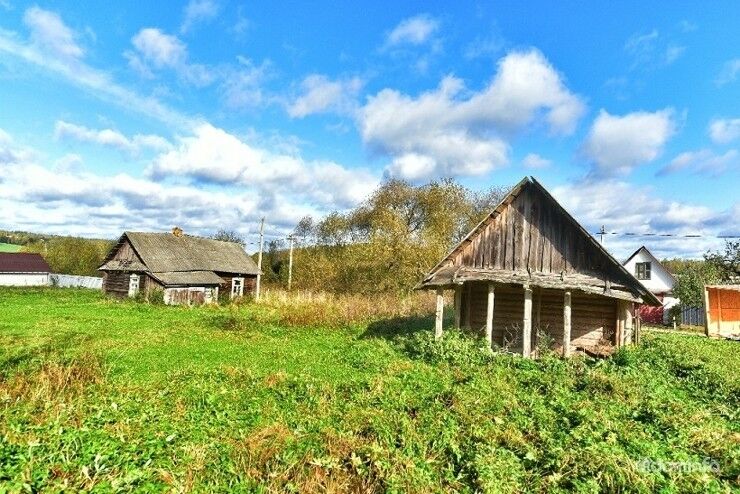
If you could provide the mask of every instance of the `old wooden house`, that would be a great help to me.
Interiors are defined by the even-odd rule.
[[[105,293],[120,297],[132,297],[140,292],[148,294],[155,290],[163,290],[165,303],[172,304],[196,304],[216,302],[220,293],[228,293],[231,298],[250,294],[254,291],[259,270],[254,262],[239,244],[186,235],[176,227],[171,233],[157,233],[125,232],[108,254],[99,270],[103,272],[103,289]]]
[[[439,338],[442,334],[443,290],[455,290],[455,324],[484,334],[488,343],[530,356],[540,343],[547,342],[567,356],[574,350],[601,351],[626,344],[633,339],[633,317],[638,304],[661,305],[657,298],[603,248],[534,178],[527,177],[517,184],[494,210],[482,221],[427,274],[416,288],[437,290],[437,315],[435,333]]]

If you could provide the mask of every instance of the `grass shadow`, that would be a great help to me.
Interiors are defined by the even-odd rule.
[[[421,333],[434,331],[434,315],[428,315],[422,316],[414,315],[416,316],[396,317],[375,321],[369,324],[365,330],[359,337],[361,339],[373,339],[377,338],[386,340],[393,343],[404,341]]]

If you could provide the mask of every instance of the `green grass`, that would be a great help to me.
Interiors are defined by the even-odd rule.
[[[12,253],[19,252],[22,248],[22,246],[14,244],[2,243],[0,243],[0,252],[7,252]]]
[[[535,361],[481,351],[479,341],[450,331],[440,343],[431,339],[431,318],[417,317],[334,328],[281,327],[271,311],[261,306],[184,308],[111,301],[90,290],[1,289],[0,294],[0,492],[48,490],[246,492],[546,492],[728,492],[740,488],[740,347],[737,343],[676,334],[646,333],[642,347],[623,350],[604,362],[579,357],[566,362],[551,355]],[[701,466],[707,457],[717,464],[720,471],[678,468],[674,465]],[[666,464],[669,468],[641,469],[645,459]]]

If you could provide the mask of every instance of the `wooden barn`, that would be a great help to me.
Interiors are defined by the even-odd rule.
[[[443,290],[455,290],[455,324],[484,334],[489,343],[528,356],[545,341],[568,357],[574,349],[600,353],[633,340],[633,317],[638,304],[658,306],[660,302],[616,260],[533,178],[527,177],[517,184],[494,210],[427,274],[417,288],[437,290],[437,315],[435,333],[438,338],[442,335]]]
[[[46,261],[40,254],[32,253],[0,253],[0,286],[42,286],[49,285],[50,275],[50,268]]]
[[[103,272],[103,292],[120,297],[132,297],[141,292],[147,294],[156,289],[163,289],[165,304],[197,304],[217,302],[219,293],[227,293],[232,298],[254,293],[258,267],[239,244],[186,235],[178,227],[170,233],[125,232],[108,254],[99,270]]]
[[[734,285],[708,285],[704,287],[705,313],[705,331],[707,336],[714,337],[730,337],[740,339],[740,284]]]

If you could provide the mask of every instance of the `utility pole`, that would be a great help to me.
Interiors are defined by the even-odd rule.
[[[604,241],[604,234],[606,233],[604,224],[603,226],[602,224],[600,232],[600,242],[602,245],[603,247]]]
[[[290,243],[289,254],[289,258],[288,281],[288,291],[291,291],[292,278],[293,252],[294,240],[294,236],[291,234],[288,238]]]
[[[256,280],[256,293],[255,298],[258,302],[260,299],[261,273],[262,262],[263,244],[263,234],[265,217],[261,218],[260,231],[259,233],[260,237],[259,243],[258,264],[258,272]]]

